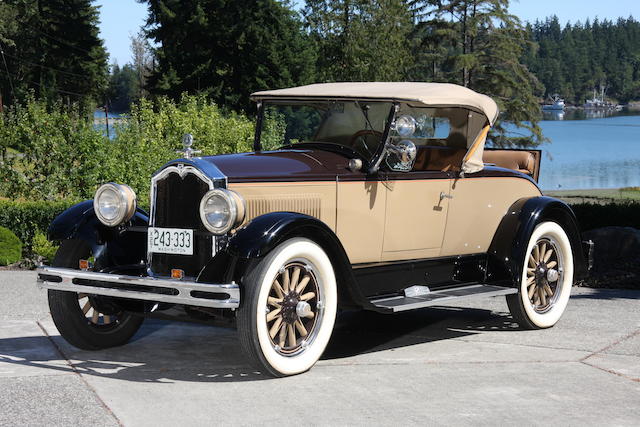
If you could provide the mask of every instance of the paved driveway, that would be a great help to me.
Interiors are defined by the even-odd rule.
[[[520,331],[511,321],[503,298],[475,300],[452,307],[440,307],[394,316],[350,312],[342,315],[324,359],[309,373],[284,379],[272,380],[247,366],[233,330],[190,324],[149,320],[128,346],[97,352],[81,352],[63,342],[49,318],[45,292],[36,290],[34,272],[0,272],[0,425],[216,425],[220,424],[269,425],[363,425],[367,424],[501,425],[640,425],[640,292],[576,289],[564,317],[556,327],[543,331]]]

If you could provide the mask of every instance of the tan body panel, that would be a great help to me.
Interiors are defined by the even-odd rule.
[[[247,221],[265,213],[277,211],[297,212],[317,217],[337,234],[352,264],[428,258],[480,253],[487,252],[499,224],[510,206],[519,198],[541,196],[540,191],[533,183],[525,179],[513,177],[469,177],[460,179],[437,179],[334,182],[230,183],[229,188],[239,193],[247,203]],[[440,193],[453,197],[440,200]]]
[[[533,183],[525,179],[513,177],[490,177],[472,178],[468,177],[453,181],[447,224],[440,256],[446,256],[479,253],[487,252],[491,242],[499,224],[511,205],[521,198],[541,196],[540,191]]]
[[[247,215],[245,223],[256,217],[270,212],[283,211],[303,213],[317,218],[324,222],[334,233],[336,229],[336,184],[334,180],[324,182],[311,182],[261,183],[229,183],[229,189],[238,193],[245,199],[247,206]]]
[[[355,181],[353,182],[342,182],[338,183],[337,201],[339,208],[337,215],[337,222],[336,233],[349,257],[352,263],[364,263],[380,261],[382,249],[384,232],[387,190],[381,181]]]
[[[434,257],[439,255],[445,230],[447,217],[448,199],[440,195],[449,195],[450,179],[420,179],[418,180],[396,180],[385,183],[387,190],[387,203],[382,260],[387,261]]]

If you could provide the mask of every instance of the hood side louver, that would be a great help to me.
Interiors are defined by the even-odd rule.
[[[261,215],[272,212],[293,212],[305,214],[316,218],[321,219],[321,194],[302,194],[290,195],[284,194],[282,195],[275,195],[268,197],[258,197],[254,196],[246,199],[247,210],[246,221],[247,222]]]

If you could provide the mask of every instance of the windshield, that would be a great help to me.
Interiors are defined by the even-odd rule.
[[[347,148],[370,160],[376,152],[383,134],[392,104],[387,102],[345,101],[311,101],[289,102],[265,102],[261,133],[261,144],[263,150],[270,150],[279,148],[283,146],[301,146],[312,143],[330,144]]]

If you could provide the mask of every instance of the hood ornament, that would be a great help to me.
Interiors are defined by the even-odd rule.
[[[192,155],[201,153],[201,150],[195,150],[191,148],[193,144],[194,139],[192,134],[185,134],[182,139],[183,150],[177,150],[176,153],[182,153],[185,159],[190,159],[194,156]]]

